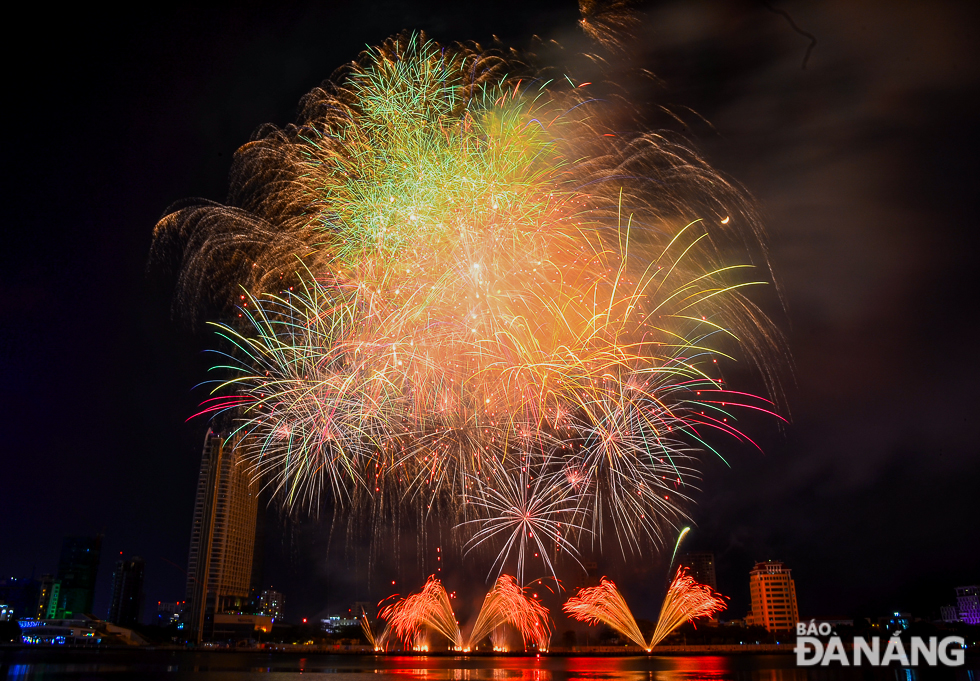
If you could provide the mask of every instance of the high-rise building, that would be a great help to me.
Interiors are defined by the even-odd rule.
[[[980,588],[976,584],[971,586],[956,587],[957,607],[960,621],[973,625],[980,624]]]
[[[253,485],[251,477],[244,467],[239,447],[242,437],[238,434],[229,436],[209,430],[206,436],[202,456],[192,526],[187,575],[185,620],[191,639],[199,642],[206,636],[205,627],[208,615],[223,612],[226,603],[238,603],[249,598],[258,504],[258,487]]]
[[[282,593],[271,589],[261,590],[258,599],[258,609],[260,614],[270,616],[276,621],[281,621],[284,602]]]
[[[141,623],[144,596],[143,589],[145,562],[142,558],[135,556],[128,560],[117,560],[112,577],[112,592],[107,621],[120,626],[129,627]]]
[[[39,586],[39,596],[34,613],[31,617],[34,619],[48,619],[48,610],[55,588],[55,582],[53,574],[42,574]],[[54,599],[56,602],[57,598],[55,595]],[[57,588],[60,590],[60,583]]]
[[[794,582],[791,577],[791,571],[779,561],[758,562],[750,573],[751,612],[744,618],[747,626],[761,626],[772,632],[789,630],[794,628],[799,618]]]
[[[64,537],[56,579],[60,586],[57,600],[54,601],[54,619],[70,619],[76,615],[90,614],[92,610],[95,583],[99,566],[102,540],[102,534],[95,537],[75,536]],[[49,613],[53,610],[49,601]]]
[[[714,553],[709,552],[689,552],[684,554],[680,557],[679,564],[688,568],[690,576],[700,583],[708,585],[713,589],[717,590],[717,584]]]

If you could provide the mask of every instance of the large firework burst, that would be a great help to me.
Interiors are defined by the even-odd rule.
[[[290,507],[370,509],[376,519],[407,503],[424,514],[446,512],[472,545],[496,541],[498,569],[515,559],[519,575],[531,551],[553,572],[551,559],[588,537],[599,542],[608,528],[625,553],[679,525],[710,430],[742,438],[734,423],[739,407],[767,409],[767,400],[728,392],[719,367],[740,351],[770,379],[781,350],[777,332],[742,290],[768,276],[751,274],[750,261],[766,262],[761,231],[746,199],[691,150],[661,134],[620,132],[606,126],[605,105],[569,79],[546,80],[511,56],[470,45],[441,46],[417,36],[399,36],[366,53],[304,99],[299,123],[283,130],[267,128],[236,154],[229,207],[210,204],[179,208],[156,226],[154,253],[182,247],[178,300],[196,311],[212,301],[238,303],[238,320],[217,325],[230,351],[206,411],[234,413],[252,466]]]

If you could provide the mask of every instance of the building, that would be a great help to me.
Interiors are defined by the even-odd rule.
[[[913,619],[911,613],[895,612],[877,619],[878,626],[886,629],[891,632],[906,631],[911,626]]]
[[[960,621],[957,605],[944,605],[940,607],[940,620],[944,623],[955,623]]]
[[[102,644],[134,646],[147,645],[147,641],[134,631],[106,622],[95,619],[87,615],[80,615],[67,619],[24,619],[17,621],[21,631],[22,642],[26,644],[52,646],[94,647]]]
[[[366,601],[355,601],[351,609],[351,616],[359,618],[365,614],[371,620],[375,619],[377,607],[372,602]]]
[[[13,608],[4,602],[0,602],[0,622],[14,621],[14,615]]]
[[[957,607],[959,620],[965,623],[973,625],[980,624],[980,588],[976,585],[968,586],[956,587]]]
[[[794,628],[799,618],[794,582],[791,577],[791,571],[780,562],[769,561],[756,564],[750,574],[749,581],[750,585],[751,611],[745,618],[746,626],[761,626],[771,632],[790,630]]]
[[[258,599],[258,609],[261,614],[272,617],[273,621],[281,621],[283,616],[284,599],[282,593],[271,589],[261,590]]]
[[[237,434],[230,436],[208,430],[203,449],[193,516],[187,574],[185,620],[190,639],[199,642],[208,636],[206,624],[213,625],[213,614],[224,612],[227,607],[238,610],[241,603],[249,600],[258,508],[258,490],[244,466],[240,449],[241,437]]]
[[[580,563],[584,569],[584,573],[579,572],[574,586],[577,588],[584,588],[598,586],[600,581],[597,562],[587,562]]]
[[[39,598],[41,583],[32,578],[22,578],[11,577],[7,578],[0,578],[0,601],[7,613],[7,617],[10,621],[21,618],[34,616]]]
[[[51,613],[53,604],[53,619],[70,619],[78,615],[91,613],[93,604],[96,579],[100,561],[102,534],[95,537],[70,536],[64,539],[58,566],[56,581],[59,585],[58,594],[56,600],[52,591],[47,612]]]
[[[349,615],[331,615],[321,619],[321,628],[324,632],[331,633],[339,633],[343,630],[352,627],[356,627],[360,626],[360,619]]]
[[[180,621],[184,606],[184,601],[168,602],[162,602],[158,601],[155,624],[163,627],[178,623]]]
[[[141,623],[144,597],[143,589],[145,562],[142,558],[135,556],[128,560],[118,560],[113,571],[111,598],[107,621],[120,626],[129,627]]]
[[[50,574],[43,574],[39,583],[39,597],[33,615],[29,615],[35,619],[46,619],[48,616],[48,608],[52,598],[52,593],[55,589],[55,584],[54,575]],[[54,599],[56,602],[57,598],[55,595]],[[58,586],[60,590],[60,583]]]
[[[258,640],[262,634],[271,633],[273,625],[273,618],[264,615],[216,614],[214,618],[213,632],[211,636],[212,640],[221,641]]]
[[[700,583],[710,586],[712,589],[717,590],[717,584],[714,553],[709,552],[689,552],[682,555],[678,564],[688,568],[690,576]]]
[[[39,610],[38,619],[54,619],[57,612],[57,608],[60,597],[60,591],[61,585],[60,581],[54,580],[51,585],[50,590],[50,594],[44,608],[43,612],[39,601]]]

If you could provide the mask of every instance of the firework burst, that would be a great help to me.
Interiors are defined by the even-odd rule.
[[[772,388],[782,344],[770,321],[744,296],[745,287],[765,282],[732,257],[766,261],[761,231],[745,198],[691,150],[661,134],[617,132],[605,126],[603,105],[573,81],[539,78],[514,56],[462,44],[443,48],[418,36],[400,36],[367,53],[304,99],[300,122],[283,130],[268,128],[235,157],[230,206],[200,205],[174,210],[156,226],[154,254],[181,247],[179,298],[192,309],[227,300],[235,286],[236,322],[215,325],[229,348],[205,412],[234,414],[250,466],[289,508],[371,509],[380,517],[404,505],[451,518],[469,551],[490,544],[498,551],[494,569],[516,560],[519,581],[531,556],[554,575],[553,558],[562,553],[574,558],[578,542],[611,532],[624,555],[661,540],[683,521],[698,462],[713,432],[743,439],[734,421],[741,408],[769,410],[769,401],[727,391],[720,368],[739,351],[760,367]],[[418,633],[400,625],[392,624],[401,640]]]

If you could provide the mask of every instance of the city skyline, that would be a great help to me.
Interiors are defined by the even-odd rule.
[[[858,9],[826,12],[805,4],[793,15],[822,38],[805,70],[798,68],[805,42],[764,7],[706,5],[710,21],[665,4],[651,9],[651,48],[642,58],[666,83],[656,96],[706,115],[718,132],[690,121],[687,130],[711,161],[746,185],[765,210],[788,311],[784,324],[796,361],[796,385],[789,396],[791,422],[782,432],[766,424],[760,440],[764,454],[740,447],[706,466],[688,550],[716,552],[719,588],[745,611],[749,596],[741,578],[757,560],[783,560],[795,571],[802,614],[835,615],[844,607],[915,610],[954,587],[977,583],[977,521],[969,494],[979,475],[968,408],[977,362],[968,352],[976,323],[963,287],[975,234],[959,228],[974,216],[971,110],[956,111],[975,86],[974,70],[954,78],[950,64],[971,64],[958,37],[941,47],[929,33],[910,46],[931,58],[925,71],[887,67],[896,41],[875,42],[865,69],[857,66],[861,50],[843,26],[870,19]],[[206,30],[186,27],[177,13],[132,30],[156,36],[138,49],[126,30],[109,41],[139,55],[126,67],[91,47],[77,46],[77,68],[104,65],[89,87],[79,71],[70,85],[81,108],[80,151],[60,149],[49,139],[14,148],[15,166],[32,170],[17,181],[19,231],[3,277],[11,312],[4,361],[17,402],[3,402],[22,422],[9,441],[19,456],[8,464],[21,487],[5,497],[4,555],[0,571],[17,577],[56,571],[58,544],[67,535],[106,536],[103,556],[143,555],[150,602],[180,600],[204,419],[185,423],[202,396],[190,390],[204,375],[198,350],[210,342],[170,321],[168,285],[143,279],[150,227],[169,202],[194,194],[222,201],[231,154],[262,123],[291,121],[299,98],[362,48],[404,28],[424,28],[440,39],[488,39],[493,31],[519,44],[535,32],[578,47],[574,2],[535,10],[500,10],[483,24],[462,8],[416,6],[371,17],[344,9],[354,36],[335,35],[329,12],[311,9],[305,24],[262,10],[241,12],[233,30],[212,13]],[[358,563],[371,555],[365,547],[328,542],[330,527],[262,511],[271,520],[267,574],[298,616],[314,617],[359,588],[358,600],[384,596],[385,583],[421,570],[378,565],[370,592]],[[42,419],[40,406],[62,379],[44,365],[53,348],[38,339],[68,338],[69,385],[96,385],[76,411]],[[666,560],[639,567],[610,554],[597,568],[642,597],[652,592],[642,581]],[[51,129],[50,94],[23,80],[24,116]],[[919,20],[941,32],[956,24],[956,10],[945,6],[930,17],[896,14],[898,32]],[[53,200],[72,225],[62,225],[28,176],[36,171],[63,188]],[[107,611],[111,561],[102,560],[94,611]],[[841,562],[860,568],[838,591],[826,567]],[[939,413],[920,419],[921,399],[939,395]],[[161,38],[171,28],[188,50],[180,57]],[[744,48],[743,34],[757,39],[750,56],[719,63]],[[834,68],[848,68],[854,89],[836,85]],[[475,572],[455,556],[454,580]],[[829,151],[816,148],[804,132],[828,138]],[[37,238],[43,221],[56,236],[43,246]],[[335,44],[325,48],[312,24],[331,35]],[[949,367],[948,358],[966,351],[965,366]],[[63,158],[60,169],[39,164],[38,158]],[[98,328],[109,329],[103,341],[88,338]],[[50,461],[42,476],[28,464]],[[36,218],[26,206],[43,206]]]

